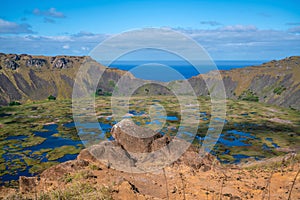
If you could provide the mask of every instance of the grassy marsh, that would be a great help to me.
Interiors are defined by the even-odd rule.
[[[54,101],[46,101],[30,102],[26,104],[17,106],[0,107],[0,177],[6,174],[16,174],[20,171],[29,170],[30,173],[37,173],[44,169],[57,163],[56,160],[61,158],[68,154],[77,154],[84,147],[81,145],[64,145],[53,148],[42,148],[38,150],[31,151],[35,146],[43,144],[47,139],[41,135],[38,136],[33,133],[38,132],[49,131],[43,129],[44,125],[49,124],[57,124],[57,130],[51,137],[63,138],[72,141],[76,141],[80,140],[75,127],[65,125],[73,121],[71,100],[58,100]],[[278,107],[256,102],[232,100],[226,100],[226,122],[222,131],[223,139],[231,143],[237,140],[241,140],[247,146],[227,146],[219,142],[212,151],[220,160],[232,163],[237,161],[236,157],[240,155],[244,155],[242,161],[265,158],[281,155],[291,151],[299,151],[300,137],[300,112],[295,110]],[[152,96],[148,97],[132,97],[129,102],[129,111],[128,115],[138,124],[145,126],[151,122],[149,111],[153,105],[158,105],[162,107],[166,115],[170,117],[161,124],[157,123],[158,128],[165,134],[176,135],[182,115],[180,106],[178,101],[175,97],[163,96]],[[198,97],[199,107],[195,112],[198,118],[199,122],[197,137],[194,141],[195,146],[201,144],[201,139],[206,135],[211,117],[210,98]],[[110,138],[109,130],[117,122],[112,116],[111,102],[109,97],[96,97],[96,106],[95,111],[100,123],[109,125],[105,132],[105,137]],[[251,136],[235,134],[230,132],[232,130],[241,132]],[[96,137],[87,134],[85,137],[89,138]],[[13,158],[8,162],[8,158]],[[119,109],[125,109],[120,106]]]

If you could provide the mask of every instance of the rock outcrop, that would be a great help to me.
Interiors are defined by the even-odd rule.
[[[5,61],[4,64],[5,67],[12,70],[17,70],[15,69],[19,68],[19,66],[16,62],[12,60],[7,60],[9,61]]]
[[[210,170],[213,165],[219,165],[219,161],[214,157],[207,153],[199,154],[196,149],[190,148],[191,144],[184,140],[174,137],[164,136],[148,128],[137,126],[131,119],[125,119],[113,126],[111,133],[115,140],[116,141],[104,141],[99,144],[88,147],[89,154],[85,151],[81,152],[86,155],[87,155],[88,159],[93,161],[97,160],[108,165],[112,168],[122,171],[140,173],[148,171],[155,171],[169,165],[182,163],[195,169],[201,169],[204,171]],[[78,158],[86,157],[80,154]],[[90,155],[95,158],[93,160]]]
[[[26,66],[28,67],[32,67],[41,68],[46,65],[46,60],[44,59],[30,59],[26,61]]]
[[[55,60],[54,59],[52,67],[55,68],[61,69],[65,69],[72,66],[72,64],[71,60],[64,58],[59,58]]]
[[[172,154],[170,150],[175,151],[183,145],[191,145],[184,140],[173,137],[164,136],[148,128],[139,126],[129,119],[124,119],[112,127],[111,134],[114,136],[115,140],[111,141],[103,141],[99,144],[93,145],[86,149],[82,150],[78,156],[76,161],[68,161],[74,163],[71,165],[67,162],[51,168],[43,172],[42,176],[45,176],[50,173],[56,176],[64,170],[70,172],[80,169],[84,166],[95,164],[101,169],[115,169],[122,172],[129,173],[145,173],[154,171],[158,171],[167,166],[177,166],[184,165],[196,170],[200,170],[204,172],[208,171],[220,165],[219,161],[213,156],[205,152],[202,157],[192,146],[180,155],[178,160],[172,161]],[[175,144],[169,147],[167,146],[172,142]]]

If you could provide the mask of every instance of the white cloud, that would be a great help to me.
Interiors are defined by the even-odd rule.
[[[70,47],[70,45],[68,44],[66,44],[61,47],[64,49],[69,49]]]
[[[205,25],[216,26],[222,25],[222,23],[215,21],[201,21],[200,23]]]
[[[52,23],[52,24],[56,22],[56,21],[50,18],[46,17],[44,17],[44,23]]]
[[[12,34],[29,33],[33,33],[32,29],[31,31],[31,26],[27,24],[18,24],[14,22],[7,21],[2,19],[0,19],[0,33],[5,34]]]
[[[7,53],[16,53],[21,54],[23,53],[37,55],[87,55],[89,50],[93,49],[93,48],[106,38],[109,37],[105,34],[94,34],[94,37],[75,37],[70,35],[54,36],[24,35],[26,36],[0,36],[0,52]]]
[[[47,39],[51,41],[57,41],[62,42],[71,41],[75,41],[71,38],[73,37],[67,36],[41,36],[40,38],[42,39],[40,40]]]
[[[66,42],[75,41],[72,38],[72,37],[66,35],[58,36],[47,36],[31,35],[27,35],[22,38],[26,39],[28,41],[34,41],[36,42],[41,41],[58,42]]]
[[[83,46],[82,45],[81,50],[86,51],[90,50],[89,49],[88,47]]]
[[[35,9],[31,12],[35,15],[40,16],[50,17],[59,18],[63,18],[67,17],[61,12],[59,12],[55,9],[57,8],[51,8],[47,10],[41,10],[37,8]]]
[[[256,31],[258,29],[253,25],[234,25],[232,26],[225,26],[220,28],[220,30],[225,31],[240,32]]]
[[[181,32],[192,38],[205,48],[214,59],[245,59],[268,60],[277,59],[294,55],[299,55],[300,49],[300,35],[296,28],[284,31],[285,30],[263,30],[250,25],[234,25],[211,29],[190,29],[178,28],[173,30]],[[95,48],[100,43],[110,36],[105,34],[98,34],[82,31],[77,34],[60,36],[39,36],[35,35],[19,36],[5,36],[0,37],[0,52],[9,53],[23,53],[34,54],[55,55],[59,54],[74,55],[87,55],[91,49]],[[132,34],[132,38],[142,40],[151,37],[151,33],[147,34],[139,34],[141,35]],[[174,42],[171,37],[163,42],[167,45]],[[69,48],[62,48],[65,44],[69,45]],[[129,42],[125,45],[134,45]],[[116,47],[119,45],[117,42]],[[182,48],[180,45],[178,48]]]
[[[86,31],[79,31],[81,32],[71,35],[74,37],[83,37],[87,36],[88,37],[93,36],[97,35],[96,34]]]
[[[298,33],[299,35],[300,31],[300,26],[298,26],[288,29],[289,32],[294,33]]]
[[[228,27],[228,26],[215,29],[206,30],[204,29],[185,29],[181,28],[177,30],[186,34],[194,39],[208,51],[213,58],[218,59],[258,59],[262,60],[277,59],[293,55],[299,55],[300,49],[300,36],[295,29],[287,31],[279,30],[265,30],[259,29],[253,26],[246,26],[236,25]]]

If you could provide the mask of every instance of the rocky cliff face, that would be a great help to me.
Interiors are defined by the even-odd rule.
[[[55,56],[53,57],[9,54],[0,54],[0,105],[6,105],[10,102],[15,101],[38,100],[46,99],[49,95],[53,95],[59,98],[70,98],[76,74],[81,64],[87,59],[104,70],[105,67],[87,57],[79,56]],[[257,101],[300,110],[300,78],[300,56],[294,56],[277,61],[273,61],[265,63],[260,66],[255,66],[236,69],[221,72],[226,92],[228,98],[252,101]],[[121,70],[108,68],[104,73],[99,83],[97,92],[101,95],[110,95],[113,91],[117,82],[126,72]],[[214,71],[209,73],[200,75],[193,77],[188,80],[194,89],[197,95],[202,95],[206,96],[213,92],[214,88],[207,88],[205,81],[215,82],[216,78]],[[137,95],[173,95],[173,93],[161,84],[155,84],[151,83],[143,86],[134,92]],[[131,74],[127,74],[127,80],[132,84],[140,83],[145,81],[134,78]]]

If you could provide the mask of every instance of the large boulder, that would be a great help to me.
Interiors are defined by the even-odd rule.
[[[135,124],[132,120],[129,119],[125,119],[113,126],[111,133],[119,145],[121,145],[126,151],[134,153],[144,153],[151,152],[160,148],[166,145],[167,139],[168,141],[167,137],[163,137],[160,133],[154,132],[152,129],[139,126]]]
[[[170,164],[172,159],[173,154],[170,152],[176,152],[176,148],[181,148],[182,142],[177,139],[173,139],[174,144],[169,146],[170,138],[145,127],[137,126],[131,119],[125,119],[112,127],[111,133],[115,140],[113,141],[103,141],[96,145],[93,145],[80,153],[77,159],[92,162],[99,162],[106,165],[106,167],[111,167],[123,171],[141,172],[157,170],[160,166],[164,166],[165,163]]]

